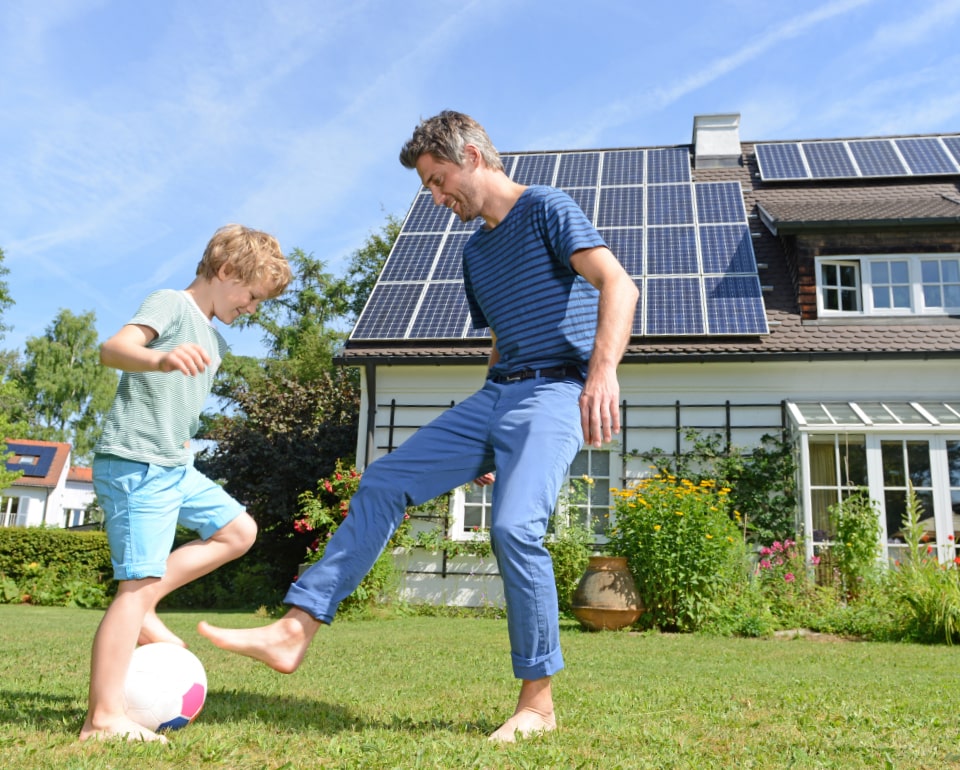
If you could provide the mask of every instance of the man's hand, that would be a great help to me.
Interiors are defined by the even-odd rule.
[[[619,387],[615,369],[604,371],[590,371],[579,400],[581,415],[581,422],[585,443],[598,448],[604,443],[611,441],[614,434],[618,434],[620,430]]]
[[[491,471],[476,478],[473,483],[481,487],[489,485],[495,482],[495,474]]]

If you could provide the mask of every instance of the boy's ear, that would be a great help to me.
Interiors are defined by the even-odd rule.
[[[217,276],[220,280],[225,281],[232,277],[233,271],[232,266],[228,263],[222,264],[217,273]]]

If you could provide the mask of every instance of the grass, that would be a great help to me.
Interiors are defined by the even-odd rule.
[[[207,666],[208,700],[197,722],[172,735],[169,746],[120,743],[81,744],[75,740],[85,712],[89,646],[102,613],[77,609],[0,605],[0,766],[23,769],[91,770],[99,768],[447,768],[939,768],[960,767],[956,714],[960,713],[960,688],[955,686],[959,648],[832,641],[719,639],[688,635],[585,633],[566,621],[561,636],[568,667],[553,682],[560,729],[551,735],[513,745],[492,745],[485,738],[512,711],[518,687],[510,672],[506,626],[503,620],[414,617],[337,623],[321,631],[300,671],[284,677],[257,663],[218,650],[194,632],[201,617],[223,625],[252,626],[265,622],[252,614],[166,613],[165,618]]]

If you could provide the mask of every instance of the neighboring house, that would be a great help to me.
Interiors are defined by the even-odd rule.
[[[71,445],[66,443],[48,442],[23,439],[6,439],[7,455],[6,470],[24,472],[11,487],[0,492],[0,527],[22,526],[76,527],[86,525],[85,517],[87,508],[94,499],[91,468],[70,467]]]
[[[902,546],[901,524],[908,483],[919,494],[931,539],[943,561],[955,558],[960,509],[960,135],[864,138],[760,143],[739,140],[739,114],[695,116],[691,144],[663,147],[503,154],[507,173],[523,184],[551,184],[568,191],[593,221],[642,290],[631,341],[620,368],[623,430],[613,445],[581,452],[570,471],[572,480],[586,474],[595,480],[589,498],[580,505],[582,520],[599,534],[608,522],[609,490],[650,472],[637,453],[657,448],[673,453],[685,450],[687,428],[721,433],[732,446],[750,449],[767,433],[788,438],[799,466],[798,530],[809,552],[831,541],[828,507],[860,485],[879,503],[884,555],[896,559]],[[479,223],[461,224],[450,211],[434,207],[429,192],[421,187],[366,307],[351,334],[340,362],[361,369],[362,400],[356,464],[361,467],[396,447],[417,428],[480,386],[489,350],[489,333],[470,328],[459,269],[461,246]],[[489,487],[453,494],[451,537],[466,538],[489,525]]]

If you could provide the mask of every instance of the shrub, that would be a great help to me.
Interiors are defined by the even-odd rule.
[[[941,642],[951,645],[960,638],[960,570],[957,563],[960,557],[947,564],[940,564],[934,546],[923,543],[924,531],[920,524],[922,507],[911,486],[908,490],[907,503],[903,521],[907,556],[890,574],[890,586],[906,609],[904,632],[908,639],[923,642]]]
[[[659,473],[627,489],[614,490],[614,522],[608,532],[610,553],[626,557],[645,608],[640,623],[666,630],[694,631],[703,627],[718,610],[716,600],[743,580],[745,564],[743,543],[739,527],[739,513],[730,511],[728,487],[718,487],[714,480],[704,479],[697,483],[668,474]]]
[[[546,540],[546,547],[551,555],[560,611],[567,614],[572,612],[572,596],[588,564],[593,538],[589,531],[579,523],[566,522],[564,516],[554,516],[553,521],[553,535]]]
[[[860,490],[827,509],[836,534],[829,553],[839,574],[845,596],[852,600],[860,593],[862,584],[876,572],[881,530],[878,508],[866,490]]]

